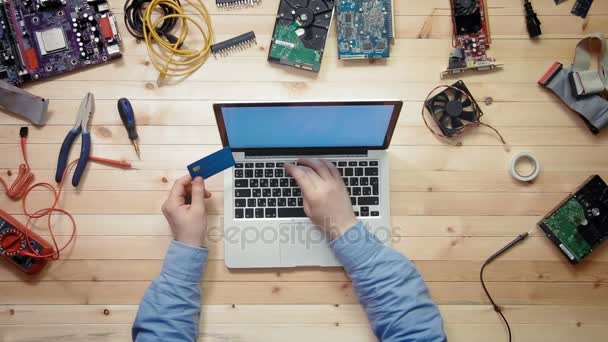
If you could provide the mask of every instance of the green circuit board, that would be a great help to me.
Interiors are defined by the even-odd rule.
[[[560,246],[566,254],[571,253],[576,260],[581,260],[592,251],[592,247],[588,243],[578,232],[578,228],[586,219],[584,209],[577,199],[573,197],[551,215],[546,218],[542,223],[560,240],[564,247]]]
[[[300,26],[295,22],[288,26],[277,24],[273,38],[273,43],[270,50],[270,57],[280,61],[285,64],[299,67],[307,70],[318,71],[320,68],[322,56],[322,51],[319,51],[305,47],[296,31]]]

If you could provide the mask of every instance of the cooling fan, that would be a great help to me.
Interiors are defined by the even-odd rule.
[[[425,106],[445,137],[452,137],[461,133],[465,126],[471,123],[479,123],[479,119],[483,114],[481,110],[465,85],[461,80],[450,86],[445,86],[445,90],[426,101]]]
[[[488,124],[481,122],[480,119],[484,114],[463,81],[459,81],[450,86],[446,85],[437,87],[431,91],[425,100],[422,112],[422,117],[425,124],[430,131],[435,135],[446,139],[449,143],[455,144],[449,139],[461,134],[467,126],[471,125],[476,126],[481,125],[489,128],[495,132],[503,144],[506,151],[510,149],[503,137],[495,128]],[[425,109],[433,119],[440,131],[436,131],[428,122],[425,113]],[[458,141],[455,145],[462,145]],[[437,93],[440,88],[442,91]]]
[[[455,11],[455,15],[460,16],[466,16],[475,14],[479,9],[479,4],[477,0],[455,0],[454,2],[455,6],[454,13]]]

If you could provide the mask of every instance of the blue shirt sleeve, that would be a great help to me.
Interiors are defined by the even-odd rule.
[[[426,286],[421,276],[412,263],[407,258],[385,245],[366,229],[363,223],[359,222],[339,238],[331,242],[330,246],[337,258],[341,262],[352,281],[355,290],[361,303],[365,310],[373,330],[378,339],[383,342],[428,341],[447,341],[444,331],[442,318],[437,307],[431,300]]]
[[[172,241],[167,252],[161,273],[149,286],[141,302],[132,330],[132,339],[137,342],[156,341],[195,341],[197,337],[201,307],[201,293],[200,284],[208,254],[208,249],[189,246],[176,241]]]

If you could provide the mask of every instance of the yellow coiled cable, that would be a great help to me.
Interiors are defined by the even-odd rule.
[[[158,82],[167,77],[176,77],[189,76],[201,67],[209,57],[213,34],[211,19],[208,10],[201,0],[186,0],[193,8],[196,14],[200,14],[202,24],[195,19],[198,16],[193,16],[186,13],[180,3],[176,0],[152,0],[146,8],[143,17],[143,35],[151,62],[160,73]],[[163,21],[172,18],[176,18],[180,24],[179,31],[176,35],[177,41],[170,42],[159,35],[155,28],[161,25]],[[184,43],[189,33],[190,24],[194,25],[203,37],[203,46],[196,50],[184,47]],[[175,10],[175,14],[163,15],[156,19],[152,19],[156,8],[161,5],[167,6]]]

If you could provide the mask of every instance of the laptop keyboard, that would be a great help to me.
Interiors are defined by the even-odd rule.
[[[234,219],[274,218],[289,218],[306,217],[303,207],[303,198],[295,180],[285,173],[282,162],[245,162],[234,165]],[[350,160],[346,161],[331,161],[336,165],[342,176],[350,197],[356,216],[360,217],[379,216],[379,168],[377,160]]]

